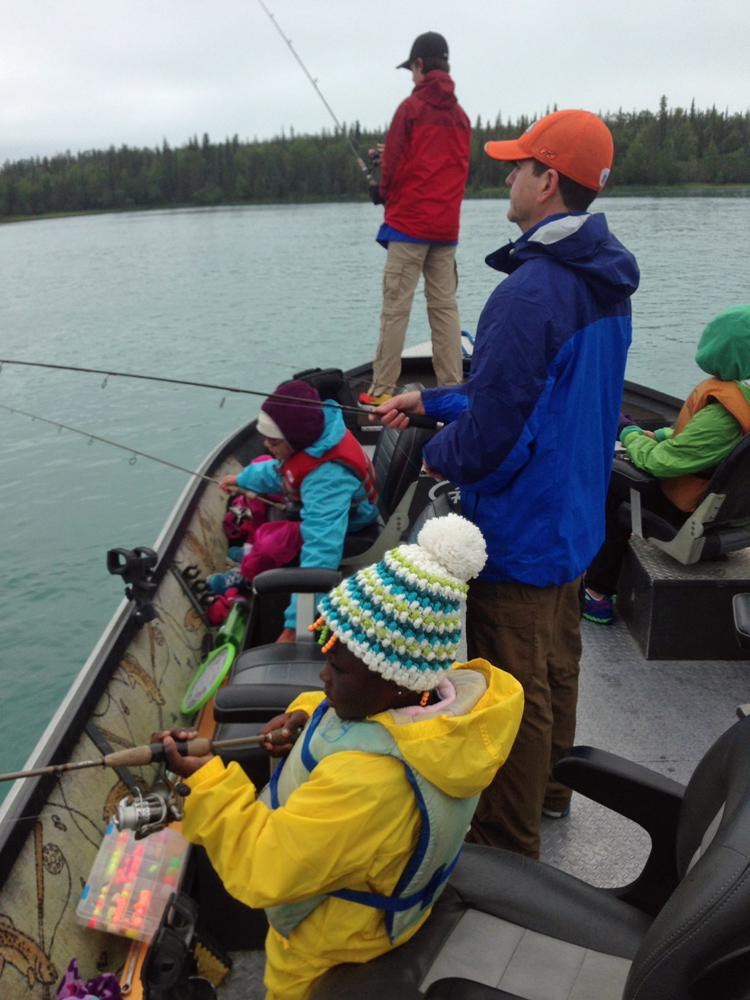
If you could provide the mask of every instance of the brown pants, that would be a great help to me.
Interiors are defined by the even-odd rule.
[[[456,300],[457,274],[455,259],[456,245],[398,242],[391,241],[388,246],[387,257],[383,278],[383,302],[380,324],[380,336],[375,358],[371,394],[395,393],[401,373],[401,358],[414,295],[420,275],[424,274],[424,288],[433,349],[433,363],[438,385],[460,384],[463,380],[460,324]]]
[[[467,644],[469,658],[482,657],[517,678],[524,688],[525,704],[519,732],[505,765],[501,767],[491,785],[482,794],[467,840],[471,842],[505,848],[533,858],[539,857],[539,833],[542,805],[557,812],[570,805],[571,791],[551,778],[551,767],[557,758],[574,744],[579,667],[581,653],[579,592],[581,579],[563,585],[540,588],[517,583],[489,583],[474,580],[470,585],[467,606]]]

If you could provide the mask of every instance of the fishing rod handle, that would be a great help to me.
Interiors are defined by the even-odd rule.
[[[102,758],[102,765],[109,767],[132,767],[145,766],[156,762],[160,762],[166,759],[164,743],[158,742],[125,749],[111,753]],[[188,741],[175,741],[178,752],[182,756],[205,756],[211,752],[211,742],[203,737]]]
[[[186,741],[176,740],[175,744],[178,752],[181,756],[191,756],[200,757],[208,755],[218,749],[223,749],[235,746],[248,746],[269,743],[284,743],[292,741],[287,738],[280,738],[275,731],[264,735],[256,735],[215,742],[203,737],[198,737]],[[155,743],[148,746],[137,747],[130,750],[120,751],[105,758],[110,766],[118,766],[120,762],[114,765],[109,762],[112,757],[122,757],[127,766],[136,766],[164,760],[165,756],[164,743]],[[130,758],[125,762],[124,758],[128,755],[138,755],[137,761]]]
[[[423,414],[418,414],[402,411],[398,411],[408,418],[410,426],[428,429],[437,429],[439,422],[436,418]]]

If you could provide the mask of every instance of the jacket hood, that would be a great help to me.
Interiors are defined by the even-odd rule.
[[[486,660],[476,659],[463,664],[455,664],[447,677],[456,687],[456,700],[447,708],[412,716],[390,710],[370,717],[385,727],[396,742],[404,759],[430,782],[445,793],[455,798],[468,798],[479,793],[490,784],[497,770],[506,760],[520,725],[524,699],[521,684],[509,674],[490,665]]]
[[[315,458],[321,457],[324,453],[337,444],[343,438],[346,428],[339,404],[327,400],[322,408],[324,417],[324,427],[323,431],[316,441],[303,451]]]
[[[638,287],[640,274],[635,258],[610,232],[603,213],[572,213],[551,216],[531,228],[516,241],[508,244],[487,257],[485,262],[496,270],[511,273],[529,260],[551,259],[581,275],[599,302],[614,303],[632,295]]]
[[[700,339],[695,359],[700,368],[707,373],[725,381],[744,380],[750,378],[750,305],[741,305],[726,309],[709,322]]]
[[[454,91],[454,83],[449,74],[441,70],[431,70],[415,87],[412,93],[420,99],[434,107],[444,109],[452,108],[458,103]]]

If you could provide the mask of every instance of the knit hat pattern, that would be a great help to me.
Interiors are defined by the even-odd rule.
[[[444,517],[428,520],[420,531],[416,544],[406,544],[390,550],[379,563],[362,570],[345,580],[324,597],[320,605],[320,614],[332,633],[372,670],[402,687],[421,692],[434,689],[455,660],[461,633],[460,605],[466,598],[469,580],[478,574],[486,562],[486,550],[483,536],[477,527],[455,513]]]
[[[311,446],[323,433],[325,421],[320,397],[318,391],[307,383],[299,379],[283,383],[277,387],[273,394],[269,395],[261,406],[261,410],[278,426],[284,438],[295,451],[303,450]],[[294,404],[297,399],[302,402]]]

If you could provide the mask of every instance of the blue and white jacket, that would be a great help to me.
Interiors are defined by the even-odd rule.
[[[551,216],[485,259],[489,265],[510,275],[493,291],[480,316],[470,378],[465,385],[426,390],[421,394],[427,414],[452,422],[424,447],[425,462],[461,488],[462,510],[484,533],[489,557],[480,579],[492,582],[514,581],[537,586],[558,585],[575,579],[587,568],[604,538],[604,506],[621,403],[626,357],[632,334],[630,299],[640,280],[634,256],[609,232],[604,214],[577,213]]]
[[[301,488],[300,529],[303,543],[300,555],[300,566],[337,569],[341,560],[346,532],[357,532],[378,519],[378,509],[366,499],[362,485],[352,471],[335,462],[326,462],[305,476]],[[238,486],[253,492],[271,494],[283,492],[279,463],[275,462],[262,462],[248,465],[237,477]],[[340,442],[346,430],[342,412],[336,405],[323,406],[324,428],[319,438],[304,450],[316,459]],[[293,595],[284,615],[285,627],[294,628],[296,615],[296,595]],[[352,510],[352,500],[361,497],[361,502]]]

